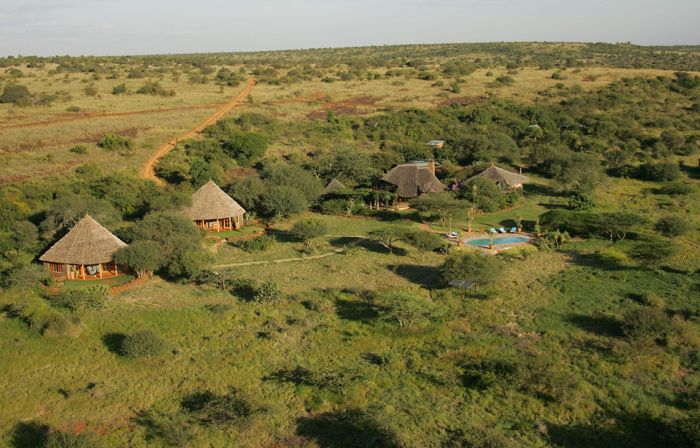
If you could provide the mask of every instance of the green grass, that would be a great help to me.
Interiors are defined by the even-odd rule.
[[[110,287],[122,285],[134,279],[134,275],[119,275],[121,276],[107,278],[99,280],[69,280],[63,281],[63,287],[67,289],[83,289],[95,286],[101,286]]]

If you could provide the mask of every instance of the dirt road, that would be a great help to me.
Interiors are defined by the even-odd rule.
[[[230,102],[225,104],[213,114],[195,128],[163,145],[155,152],[140,171],[139,176],[143,179],[148,179],[153,181],[160,186],[166,183],[155,175],[155,167],[160,159],[173,149],[179,141],[189,139],[194,137],[213,124],[234,108],[238,106],[245,100],[252,90],[255,84],[255,80],[251,78],[247,82],[243,91]]]

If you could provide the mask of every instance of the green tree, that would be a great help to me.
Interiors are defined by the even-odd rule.
[[[160,269],[165,264],[165,258],[159,244],[153,241],[139,240],[134,242],[127,247],[122,249],[115,254],[115,261],[120,264],[130,267],[139,277],[152,275],[154,271]]]
[[[396,323],[402,329],[409,328],[417,324],[422,325],[426,325],[439,319],[444,316],[443,310],[433,301],[416,295],[410,292],[390,290],[377,292],[372,298],[372,304],[377,307],[380,319],[390,322]]]
[[[267,190],[266,186],[261,179],[255,176],[248,176],[238,180],[228,187],[227,192],[241,205],[248,211],[257,210],[263,196],[265,195]]]
[[[678,216],[674,216],[666,216],[661,218],[656,222],[655,229],[665,235],[671,237],[680,236],[686,234],[690,230],[690,226],[686,220]]]
[[[448,220],[451,222],[452,218],[458,213],[466,208],[468,204],[455,198],[453,193],[445,191],[416,197],[409,201],[412,208],[420,211],[431,212],[438,216],[441,226],[445,227]]]
[[[657,270],[664,261],[675,253],[675,249],[671,242],[663,239],[647,239],[636,244],[629,250],[629,256],[639,264],[650,269]]]
[[[370,232],[369,236],[390,251],[390,253],[393,253],[395,243],[402,240],[406,237],[407,231],[406,229],[401,227],[392,226]]]
[[[263,136],[255,133],[237,132],[233,132],[227,135],[221,143],[223,150],[242,165],[250,166],[265,155],[268,145],[267,139]]]
[[[453,280],[460,280],[471,281],[478,285],[488,285],[497,280],[502,268],[502,262],[494,256],[490,256],[479,253],[459,253],[450,256],[440,268],[441,275],[446,284]]]
[[[325,234],[327,230],[326,224],[317,219],[303,219],[305,220],[298,221],[291,227],[290,234],[300,241],[304,242],[305,245],[310,245],[313,240]]]
[[[263,303],[267,303],[276,302],[282,299],[283,295],[281,290],[277,284],[277,283],[270,281],[266,281],[261,283],[255,291],[253,298],[255,302]]]
[[[263,213],[268,217],[288,217],[301,212],[308,208],[310,204],[304,195],[302,191],[289,186],[270,186],[262,197],[260,203]]]

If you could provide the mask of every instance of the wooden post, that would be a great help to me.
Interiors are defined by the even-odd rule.
[[[80,277],[83,279],[85,279],[85,266],[81,264],[80,267]]]
[[[115,276],[118,276],[118,267],[115,261],[114,266],[114,270]]]
[[[100,279],[104,278],[103,277],[103,267],[102,263],[99,263],[99,274],[98,274]]]

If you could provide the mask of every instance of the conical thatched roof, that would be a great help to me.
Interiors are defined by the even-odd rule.
[[[439,192],[446,188],[429,168],[420,163],[410,163],[396,166],[381,179],[396,186],[398,196],[404,198],[410,198],[425,193]]]
[[[491,166],[482,172],[472,177],[484,177],[499,183],[511,186],[521,185],[529,181],[528,177],[495,166]]]
[[[87,214],[69,232],[46,251],[39,259],[45,262],[60,263],[80,265],[94,265],[112,261],[115,253],[122,248],[126,247],[126,244],[103,227]]]
[[[322,194],[326,194],[334,191],[347,189],[347,187],[341,182],[334,178],[324,187],[323,191],[322,189]]]
[[[184,211],[194,220],[211,220],[227,218],[244,215],[246,211],[232,198],[217,186],[214,182],[210,180],[192,195],[192,205]]]

